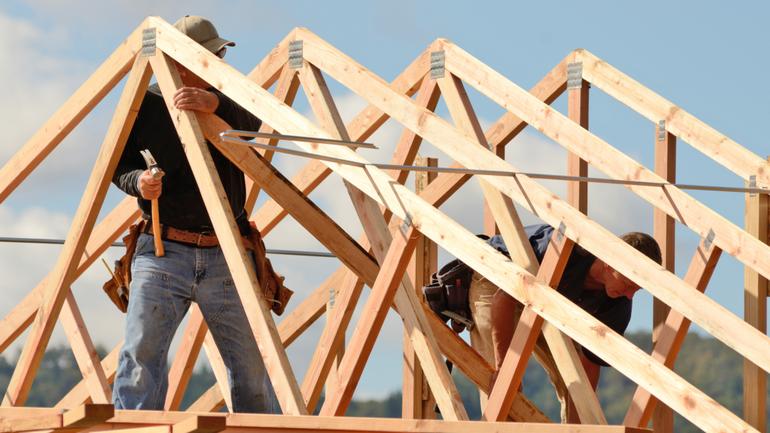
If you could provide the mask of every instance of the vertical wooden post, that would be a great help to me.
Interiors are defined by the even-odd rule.
[[[432,406],[434,402],[419,362],[406,329],[404,329],[403,356],[402,419],[432,419],[436,417]],[[421,288],[430,282],[430,277],[437,269],[437,248],[436,244],[423,235],[419,233],[416,249],[409,266],[412,267],[413,285],[417,292],[418,296],[422,297]],[[420,194],[430,182],[434,180],[437,174],[432,172],[415,172],[415,193]],[[418,156],[414,165],[437,167],[439,161],[435,158],[425,158]]]
[[[759,367],[744,359],[744,420],[762,433],[767,431],[766,403],[767,377],[765,372]],[[751,268],[745,267],[744,275],[745,281],[744,316],[746,322],[763,332],[767,332],[767,299],[768,281]],[[768,243],[770,200],[767,194],[747,194],[745,216],[746,231],[761,241]]]
[[[655,172],[668,181],[674,183],[676,179],[676,137],[666,131],[665,121],[661,120],[655,127]],[[674,219],[655,207],[653,214],[653,235],[661,248],[662,258],[662,265],[671,272],[675,272],[675,223]],[[670,408],[662,404],[657,404],[654,410],[652,419],[653,423],[653,428],[656,433],[666,433],[673,432],[673,413]],[[655,298],[653,309],[653,344],[657,343],[662,329],[670,310],[668,306]]]
[[[568,117],[585,129],[589,129],[589,94],[590,84],[582,78],[582,62],[568,63],[567,75]],[[588,214],[588,186],[587,182],[567,181],[567,202],[584,214]],[[567,176],[588,176],[588,163],[572,152],[568,152],[567,159]],[[568,414],[575,408],[570,395],[566,395],[566,401]]]
[[[486,199],[484,201],[483,226],[483,233],[487,234],[491,236],[496,234],[500,234],[500,232],[493,214],[488,203]],[[494,146],[493,150],[498,157],[505,159],[505,145],[500,145],[498,146]],[[494,145],[490,141],[490,146]]]
[[[590,84],[586,81],[582,79],[582,63],[570,63],[568,66],[568,117],[585,129],[589,129],[589,94]],[[567,201],[578,209],[582,213],[587,214],[588,208],[588,184],[584,182],[572,181],[567,182]],[[588,176],[588,165],[586,161],[581,159],[575,154],[569,151],[567,163],[567,175],[574,176]]]

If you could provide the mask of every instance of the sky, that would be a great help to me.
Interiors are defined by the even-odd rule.
[[[44,122],[147,15],[158,15],[171,23],[184,14],[205,15],[216,24],[222,36],[238,43],[228,51],[226,60],[246,74],[294,27],[308,28],[381,77],[390,81],[437,37],[449,39],[520,86],[528,89],[573,49],[587,49],[761,157],[770,156],[764,126],[770,116],[767,85],[770,6],[766,2],[670,1],[622,2],[598,1],[490,2],[426,1],[313,2],[124,0],[96,2],[70,0],[10,1],[0,2],[0,82],[6,83],[0,103],[0,122],[3,132],[0,161],[5,163]],[[0,236],[65,237],[114,107],[117,91],[112,92],[7,201],[0,205]],[[649,167],[653,166],[654,124],[595,88],[591,93],[590,130],[609,143]],[[6,314],[54,266],[59,246],[0,245],[0,289],[4,294],[0,314]],[[615,233],[652,230],[652,207],[621,186],[589,186],[589,215]],[[122,335],[123,318],[110,304],[99,288],[108,275],[101,265],[95,266],[72,286],[95,342],[111,348]],[[401,328],[396,317],[388,317],[356,395],[376,398],[399,388]],[[564,173],[566,153],[561,146],[528,128],[508,146],[506,159],[519,170],[547,173]],[[741,179],[681,141],[678,147],[678,182],[741,187]],[[276,266],[297,293],[296,304],[338,266],[334,259],[272,256]],[[736,260],[723,255],[707,294],[739,316],[743,314],[743,270]],[[351,205],[345,200],[340,179],[333,176],[310,197],[355,237],[362,233]],[[440,209],[474,232],[481,232],[481,189],[472,181]],[[289,219],[265,237],[268,248],[322,251],[323,247]],[[692,191],[693,196],[742,227],[744,199],[741,194]],[[323,323],[316,324],[288,350],[292,365],[301,381]],[[370,139],[382,149],[361,153],[372,161],[387,162],[401,129],[392,121]],[[682,276],[699,240],[686,227],[677,226],[677,274]],[[335,99],[345,120],[353,117],[365,104],[363,99],[329,79]],[[630,330],[650,330],[652,297],[643,290],[636,297]],[[477,92],[468,90],[483,125],[490,125],[503,111]],[[274,162],[289,177],[306,161],[279,155]],[[428,142],[420,153],[439,158],[441,166],[451,164],[447,157]],[[105,213],[124,196],[113,187],[104,204]],[[300,93],[294,108],[313,119],[308,106]],[[542,182],[558,194],[564,195],[564,185],[557,182]],[[556,100],[554,107],[566,113],[566,97]],[[113,261],[120,252],[112,248],[105,257]],[[533,216],[521,212],[525,223],[538,222]],[[60,330],[54,334],[53,342],[65,342]],[[440,253],[441,264],[451,259],[444,251]],[[440,104],[437,113],[447,118],[446,109]],[[16,354],[18,343],[5,352]]]

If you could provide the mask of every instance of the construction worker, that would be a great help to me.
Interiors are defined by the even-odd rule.
[[[153,84],[148,89],[112,181],[126,193],[136,197],[146,220],[150,218],[150,200],[158,199],[165,255],[156,258],[150,224],[145,224],[145,231],[139,235],[131,269],[130,298],[126,319],[125,342],[121,350],[113,391],[115,408],[163,410],[167,391],[167,355],[172,338],[192,301],[198,304],[227,368],[234,412],[275,413],[276,405],[265,367],[194,177],[159,87]],[[184,86],[173,95],[173,104],[177,109],[216,114],[236,129],[257,131],[262,122],[182,66],[177,65]],[[252,235],[244,207],[246,193],[243,173],[214,147],[208,146],[242,235]],[[220,37],[213,24],[203,17],[185,16],[175,23],[176,28],[214,54],[223,57],[227,48],[236,44]],[[153,177],[139,152],[148,148],[165,174],[162,179]]]
[[[575,244],[557,289],[562,294],[619,334],[623,335],[630,320],[633,296],[641,288],[605,263]],[[523,310],[522,304],[479,274],[474,271],[469,288],[469,305],[475,326],[471,331],[472,346],[491,364],[499,371]],[[567,403],[567,390],[545,341],[541,333],[534,350],[535,357],[549,376],[561,405],[561,417],[563,422],[580,422],[575,412]],[[633,232],[620,236],[623,240],[657,263],[661,264],[661,253],[657,242],[645,233]],[[538,261],[542,261],[554,230],[550,225],[535,225],[524,228]],[[596,355],[579,347],[581,361],[593,388],[597,387],[601,366],[608,365]],[[508,253],[502,238],[498,235],[490,238],[489,243],[502,252]]]

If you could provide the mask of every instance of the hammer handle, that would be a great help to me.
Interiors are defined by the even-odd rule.
[[[165,254],[164,248],[161,237],[161,232],[159,216],[159,208],[157,199],[153,199],[151,202],[152,220],[155,251],[155,255],[158,257],[163,257]]]

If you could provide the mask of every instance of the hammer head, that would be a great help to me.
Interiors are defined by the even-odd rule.
[[[157,179],[161,178],[164,174],[158,165],[151,152],[147,149],[139,151],[146,163],[147,167],[150,171],[153,177]]]

